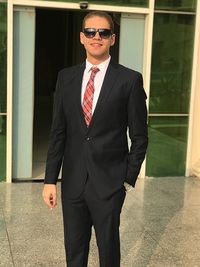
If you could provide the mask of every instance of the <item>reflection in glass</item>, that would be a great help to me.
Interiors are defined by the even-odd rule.
[[[5,180],[6,174],[6,116],[4,115],[0,115],[0,181]]]
[[[149,122],[149,139],[150,141],[147,153],[146,176],[181,176],[185,174],[186,151],[187,141],[188,117],[150,117]]]
[[[89,2],[92,3],[99,4],[103,4],[118,6],[125,6],[142,7],[147,7],[148,5],[149,0],[123,0],[125,1],[121,0],[112,1],[102,0],[93,0]]]
[[[6,113],[6,69],[7,63],[6,65],[7,55],[7,4],[5,3],[0,3],[0,113]]]
[[[191,82],[192,66],[194,31],[195,17],[194,15],[172,14],[155,14],[154,23],[152,58],[151,83],[150,94],[150,113],[188,113],[189,105]]]
[[[196,7],[196,0],[156,0],[155,3],[155,9],[160,10],[169,10],[186,11],[195,11]]]
[[[148,7],[149,0],[114,0],[116,1],[110,0],[111,1],[103,0],[93,0],[89,1],[89,4],[109,5],[118,6],[124,6],[141,7]],[[52,1],[63,2],[80,3],[80,1],[68,0],[49,0]],[[48,0],[44,0],[42,1],[46,1]]]

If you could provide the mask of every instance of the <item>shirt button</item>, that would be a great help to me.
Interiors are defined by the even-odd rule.
[[[86,137],[88,138],[85,140],[89,141],[90,139],[90,137]]]

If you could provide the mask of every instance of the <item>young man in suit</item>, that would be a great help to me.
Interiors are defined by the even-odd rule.
[[[43,199],[50,208],[56,207],[56,181],[62,164],[62,173],[61,194],[63,213],[66,256],[68,267],[86,267],[88,260],[89,244],[91,236],[91,227],[94,226],[99,253],[100,267],[120,267],[120,245],[119,234],[120,214],[126,192],[126,185],[134,187],[142,163],[144,159],[148,141],[147,132],[147,114],[145,101],[146,97],[143,87],[142,77],[140,73],[113,62],[109,54],[109,49],[115,42],[114,28],[112,19],[106,12],[94,11],[87,14],[83,21],[83,28],[79,38],[86,51],[86,62],[63,70],[58,75],[53,123],[50,135],[50,140],[46,166],[45,183],[43,191]],[[129,151],[127,139],[127,128],[131,141],[131,146]]]

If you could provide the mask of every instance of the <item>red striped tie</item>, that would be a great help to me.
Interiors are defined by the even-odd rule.
[[[94,79],[96,75],[96,73],[100,70],[96,67],[92,67],[91,71],[92,70],[90,78],[87,84],[86,89],[84,95],[82,107],[83,109],[85,119],[87,126],[89,126],[92,116],[92,108],[94,93]]]

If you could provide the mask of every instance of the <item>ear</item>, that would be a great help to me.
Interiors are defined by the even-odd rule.
[[[111,39],[111,45],[112,47],[115,43],[115,41],[116,35],[114,34],[112,34]]]
[[[83,40],[84,36],[83,32],[80,32],[80,40],[81,44],[84,44],[84,38]]]

